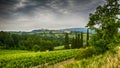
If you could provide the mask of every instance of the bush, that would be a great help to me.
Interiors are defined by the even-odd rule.
[[[95,48],[94,47],[90,47],[88,48],[83,50],[79,53],[77,54],[75,58],[78,59],[88,58],[94,56],[92,55],[97,55],[98,54]]]
[[[40,51],[40,46],[36,45],[34,45],[32,50],[36,52],[36,51]]]
[[[108,44],[106,40],[101,39],[96,41],[95,40],[95,45],[94,45],[97,49],[98,52],[102,52],[102,53],[106,51],[107,50],[108,50],[107,44]]]
[[[107,46],[110,52],[114,53],[115,54],[117,52],[115,48],[117,45],[118,44],[112,43],[108,44]]]
[[[103,39],[97,37],[97,35],[93,35],[90,40],[89,42],[90,44],[91,45],[95,47],[97,52],[102,53],[106,51],[106,50],[110,50],[109,49],[107,45],[111,42],[109,41],[107,41]]]

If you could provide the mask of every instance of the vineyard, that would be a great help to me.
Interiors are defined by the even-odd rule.
[[[79,53],[80,50],[78,49],[72,49],[68,50],[63,50],[55,51],[41,52],[32,52],[24,51],[26,52],[22,51],[20,51],[14,50],[16,51],[12,50],[1,50],[0,53],[0,68],[17,68],[15,67],[20,68],[25,68],[32,67],[40,65],[41,66],[45,66],[45,64],[50,65],[55,64],[55,63],[63,61],[71,58],[75,57],[77,53]]]

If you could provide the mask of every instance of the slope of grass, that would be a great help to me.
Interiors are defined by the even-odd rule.
[[[70,64],[63,66],[66,68],[120,68],[120,48],[118,47],[117,46],[114,50],[114,52],[108,51],[103,54],[98,55],[94,56],[96,55],[92,55],[92,57],[80,59],[81,60],[76,60],[76,61]]]

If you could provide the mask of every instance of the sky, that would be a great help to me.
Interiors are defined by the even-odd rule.
[[[89,13],[93,13],[95,11],[96,7],[103,4],[104,2],[104,0],[0,0],[0,30],[7,31],[29,31],[37,29],[56,29],[73,28],[80,28],[85,27],[89,20]]]

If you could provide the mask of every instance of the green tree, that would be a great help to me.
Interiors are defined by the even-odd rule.
[[[81,47],[80,43],[81,45],[80,34],[76,35],[78,36],[77,47],[78,48],[80,48]]]
[[[100,40],[100,42],[102,42],[106,43],[104,47],[103,45],[104,48],[108,48],[107,45],[108,44],[112,43],[110,42],[114,42],[114,43],[118,41],[117,37],[118,39],[118,29],[120,26],[120,19],[118,17],[119,12],[120,13],[118,0],[106,0],[106,2],[103,6],[99,6],[96,8],[96,12],[92,14],[91,12],[90,16],[90,20],[88,24],[87,23],[87,28],[88,26],[91,30],[92,29],[96,31],[96,40],[94,40],[94,42],[98,40]]]
[[[75,39],[73,36],[71,48],[74,48],[72,49],[76,48],[80,48],[81,46],[81,40],[80,35],[81,34],[77,33],[75,35]]]
[[[75,38],[73,36],[72,41],[71,48],[74,49],[75,47]]]
[[[0,34],[0,39],[1,45],[0,46],[6,46],[8,48],[13,48],[14,46],[14,41],[10,33],[1,31]]]
[[[76,32],[75,37],[75,48],[77,48],[78,42],[78,37]]]
[[[36,51],[40,51],[40,46],[38,45],[34,45],[32,49],[32,50],[36,52]]]
[[[69,45],[69,37],[67,32],[65,35],[65,49],[69,49],[70,48]]]
[[[89,43],[88,44],[89,37],[89,29],[87,29],[87,37],[86,44],[88,47]]]
[[[83,32],[81,32],[81,47],[83,47]]]

